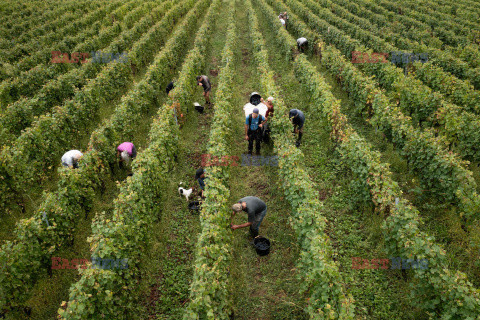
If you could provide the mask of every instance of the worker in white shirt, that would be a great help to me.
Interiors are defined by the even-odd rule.
[[[243,109],[245,113],[245,117],[247,117],[252,113],[254,108],[258,108],[259,110],[259,114],[263,116],[263,118],[266,118],[266,115],[268,108],[261,100],[262,100],[262,98],[259,93],[255,92],[252,92],[250,96],[250,102],[244,105]]]
[[[300,52],[304,53],[308,48],[308,40],[306,38],[302,37],[297,39],[297,47]]]
[[[284,12],[279,14],[278,19],[279,17],[280,21],[285,28],[289,18],[287,13],[286,11]]]
[[[71,150],[67,152],[62,156],[61,161],[63,166],[73,168],[78,168],[78,161],[83,155],[83,153],[78,150]]]

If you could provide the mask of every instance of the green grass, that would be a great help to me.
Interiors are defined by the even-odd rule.
[[[55,317],[58,309],[62,301],[68,301],[69,289],[72,284],[79,280],[79,276],[77,270],[52,270],[52,277],[48,276],[47,271],[44,272],[32,290],[32,297],[25,303],[33,309],[30,318],[20,312],[13,312],[8,315],[7,320],[28,319],[37,320],[42,320]],[[73,246],[66,246],[54,254],[54,256],[69,259],[86,259],[90,260],[90,245],[86,240],[91,234],[91,227],[92,219],[96,213],[105,211],[107,215],[112,215],[114,207],[113,201],[117,196],[119,191],[117,187],[117,182],[123,181],[131,170],[130,168],[122,170],[116,165],[112,179],[105,181],[106,191],[102,194],[98,191],[91,211],[86,220],[83,216],[78,218],[78,223],[76,227]],[[137,146],[137,152],[140,152],[148,146],[148,134],[153,117],[156,115],[156,108],[152,108],[139,122],[132,141]],[[103,119],[108,119],[120,101],[120,97],[100,109],[101,111],[97,121],[90,124],[88,130],[84,133],[91,132],[97,128]],[[136,82],[141,80],[145,74],[147,67],[135,75],[135,82],[130,83],[125,92],[133,88]],[[166,96],[158,101],[157,109],[166,101]],[[89,136],[85,135],[83,144],[88,144]],[[190,44],[193,44],[194,36],[190,37]],[[176,23],[179,25],[183,19]],[[54,181],[49,181],[49,183],[54,183]],[[164,92],[164,88],[160,89]]]
[[[303,139],[301,148],[305,155],[305,159],[310,175],[319,188],[319,199],[324,202],[325,213],[328,223],[327,232],[332,241],[335,252],[335,260],[339,263],[339,267],[345,282],[345,286],[354,297],[356,307],[355,312],[357,319],[421,319],[422,315],[411,309],[408,303],[408,285],[397,270],[362,270],[352,269],[352,257],[361,257],[367,259],[380,258],[386,258],[383,249],[383,237],[380,226],[384,219],[374,214],[371,206],[363,206],[355,202],[355,191],[351,183],[354,179],[348,168],[341,160],[329,138],[329,132],[320,114],[311,103],[308,95],[294,76],[291,63],[286,63],[284,57],[280,55],[273,40],[273,35],[268,27],[264,17],[259,15],[270,56],[270,64],[278,75],[277,82],[280,86],[287,106],[304,111],[306,118]],[[342,107],[353,104],[346,93],[320,68],[320,74],[325,77],[332,87],[332,91],[336,97],[342,101]]]
[[[9,203],[6,209],[6,214],[1,214],[0,217],[2,225],[0,232],[0,240],[15,240],[13,232],[17,221],[31,217],[36,210],[41,204],[43,200],[43,191],[49,192],[56,190],[59,177],[57,170],[61,165],[61,161],[59,157],[57,164],[51,166],[49,170],[46,174],[47,178],[32,186],[27,190],[20,190],[16,196],[16,200]],[[109,119],[115,108],[121,102],[121,96],[117,96],[119,97],[100,106],[96,117],[84,127],[79,128],[80,133],[76,136],[72,136],[72,143],[65,146],[65,152],[73,149],[77,149],[84,152],[89,142],[91,133],[98,128],[102,122]],[[136,82],[141,80],[147,71],[147,68],[141,68],[133,77],[133,81],[128,84],[122,92],[126,93],[133,88]],[[147,136],[149,125],[145,126],[141,125],[138,129],[144,132],[139,132],[138,136]],[[18,203],[24,204],[25,209],[24,211]],[[177,24],[181,23],[182,19]],[[158,49],[160,50],[164,47]]]
[[[183,187],[187,189],[192,187],[196,189],[189,201],[197,200],[200,189],[197,182],[194,178],[196,169],[201,168],[201,155],[206,153],[207,144],[213,107],[205,106],[204,114],[199,114],[192,107],[184,115],[187,120],[181,129],[179,140],[179,150],[176,168],[169,174],[171,178],[167,188],[168,192],[163,198],[162,215],[161,219],[152,226],[153,238],[145,251],[142,272],[146,277],[142,279],[141,286],[142,295],[146,297],[142,302],[140,319],[180,319],[189,297],[189,289],[193,274],[194,250],[200,228],[198,212],[190,212],[187,207],[188,203],[184,197],[178,194],[179,183],[183,181]],[[215,30],[205,57],[206,65],[205,70],[201,73],[208,76],[212,83],[211,101],[215,103],[215,94],[217,87],[217,77],[221,59],[221,54],[225,41],[225,34],[220,31],[226,29],[228,22],[226,18],[227,9],[224,5],[215,26]],[[191,101],[205,105],[202,91],[199,86]]]
[[[271,250],[269,255],[260,257],[249,243],[249,233],[248,228],[234,230],[233,256],[231,270],[231,287],[235,319],[305,319],[304,306],[305,300],[298,292],[295,264],[299,254],[299,250],[294,232],[290,227],[288,220],[291,214],[291,208],[288,202],[284,199],[277,167],[271,166],[240,166],[231,167],[230,188],[231,194],[230,201],[233,205],[241,198],[247,196],[257,196],[267,204],[267,213],[259,229],[259,234],[268,238],[271,242]],[[237,2],[237,25],[239,37],[239,46],[237,50],[237,70],[236,85],[239,89],[235,96],[235,105],[238,105],[238,111],[234,115],[234,125],[232,139],[232,155],[241,158],[241,154],[247,154],[247,143],[244,139],[244,113],[242,107],[248,100],[251,92],[261,90],[258,86],[258,76],[251,52],[248,25],[243,5]],[[273,155],[272,146],[262,144],[261,155],[266,156]],[[241,224],[247,222],[247,215],[239,214],[234,219],[233,224]]]
[[[374,149],[380,152],[382,162],[389,163],[393,181],[398,182],[403,192],[403,197],[412,202],[420,212],[425,223],[420,229],[426,233],[435,237],[437,243],[443,246],[446,250],[450,269],[463,271],[476,286],[480,286],[480,264],[476,263],[480,255],[480,237],[478,224],[466,232],[461,227],[462,222],[458,214],[458,209],[451,204],[443,203],[441,198],[422,188],[417,174],[410,169],[406,160],[395,146],[387,140],[383,133],[369,125],[365,121],[356,111],[355,105],[335,79],[320,63],[317,58],[310,58],[310,60],[322,74],[328,84],[332,86],[332,92],[336,98],[342,101],[342,110],[347,116],[354,129],[370,143]]]
[[[304,90],[294,76],[292,67],[279,52],[264,16],[256,10],[270,55],[270,64],[276,73],[276,82],[282,90],[281,95],[288,107],[303,110],[306,116],[305,130],[301,147],[310,176],[316,184],[328,223],[326,230],[330,238],[346,289],[355,299],[356,319],[426,319],[424,312],[411,307],[408,274],[393,269],[357,270],[352,268],[352,257],[386,259],[382,229],[383,217],[374,213],[371,205],[357,202],[354,177],[331,143],[326,124]],[[270,255],[259,257],[250,243],[248,228],[232,231],[234,235],[229,288],[235,319],[307,319],[304,309],[306,297],[299,294],[296,265],[300,250],[295,234],[290,225],[291,207],[284,198],[278,168],[270,166],[239,166],[231,167],[229,182],[231,204],[248,195],[256,196],[267,202],[268,212],[260,228],[260,234],[270,239],[272,245]],[[137,314],[138,319],[180,319],[189,298],[189,289],[193,274],[194,250],[200,228],[198,215],[187,208],[188,203],[177,191],[180,181],[184,188],[199,187],[194,178],[195,170],[201,166],[201,154],[205,154],[214,108],[206,106],[205,114],[199,114],[192,108],[183,114],[187,120],[181,129],[176,167],[169,173],[168,191],[161,199],[162,207],[161,218],[151,225],[151,240],[145,244],[139,279],[139,292],[143,298]],[[447,251],[451,269],[459,269],[467,273],[470,281],[479,286],[480,227],[473,227],[468,234],[462,229],[454,207],[442,204],[421,186],[394,145],[357,115],[355,105],[335,79],[320,63],[316,56],[309,59],[332,88],[333,95],[341,101],[342,109],[355,129],[382,154],[382,161],[390,164],[393,179],[398,182],[404,192],[404,196],[417,206],[426,222],[422,230],[436,237],[438,243],[443,245]],[[240,157],[247,152],[247,143],[244,139],[244,113],[242,109],[252,91],[260,91],[257,71],[251,53],[248,25],[243,4],[237,0],[236,21],[239,39],[236,49],[236,68],[234,106],[232,133],[230,140],[231,155]],[[62,301],[68,300],[69,287],[79,279],[77,270],[53,270],[51,278],[45,270],[33,290],[31,299],[26,304],[32,308],[32,314],[29,318],[20,312],[11,312],[6,320],[29,319],[54,319]],[[78,217],[73,245],[62,248],[54,256],[70,259],[79,258],[90,259],[90,245],[87,240],[91,233],[91,220],[95,214],[105,212],[110,216],[114,210],[113,203],[118,194],[117,182],[125,179],[128,171],[117,168],[111,180],[106,181],[106,193],[98,192],[88,217]],[[43,190],[56,190],[58,175],[55,169],[46,181],[33,188],[24,196],[25,212],[13,203],[2,219],[1,240],[13,240],[16,220],[29,217],[40,204]],[[211,99],[215,103],[217,79],[228,23],[228,7],[224,4],[215,25],[206,57],[206,67],[202,73],[209,76],[213,84]],[[87,145],[91,133],[104,119],[108,119],[120,98],[100,107],[98,118],[81,131],[77,145]],[[140,152],[148,146],[148,133],[155,110],[151,110],[139,124],[133,141]],[[266,156],[273,155],[272,145],[262,144],[261,155]],[[233,220],[234,225],[248,221],[246,214],[239,214]],[[192,99],[203,104],[202,91],[199,87]],[[135,75],[134,81],[140,81],[145,73],[145,68]],[[474,164],[472,168],[477,182],[480,171]],[[125,92],[135,85],[131,82]],[[166,100],[161,98],[157,108]],[[193,44],[193,34],[189,46]]]

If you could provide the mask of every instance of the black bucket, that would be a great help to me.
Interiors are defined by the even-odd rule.
[[[266,238],[262,237],[258,237],[254,239],[254,244],[256,251],[258,255],[263,256],[268,255],[270,251],[270,241]]]
[[[197,211],[200,210],[200,202],[198,201],[193,201],[189,203],[188,208],[193,211]]]

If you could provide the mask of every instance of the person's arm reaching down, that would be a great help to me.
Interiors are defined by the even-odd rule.
[[[234,230],[241,228],[248,227],[252,225],[254,223],[250,222],[248,222],[243,224],[237,225],[233,225],[232,223],[231,228]]]

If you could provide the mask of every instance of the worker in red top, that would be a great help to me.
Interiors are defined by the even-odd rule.
[[[262,97],[261,102],[263,103],[267,106],[267,110],[265,116],[266,121],[263,127],[263,141],[267,143],[270,141],[270,134],[271,130],[269,125],[270,121],[269,121],[271,116],[273,116],[274,111],[274,107],[273,102],[274,98],[270,96],[271,97],[268,97],[266,102]]]

